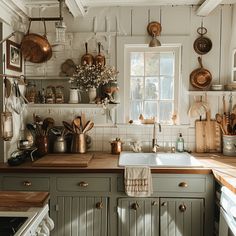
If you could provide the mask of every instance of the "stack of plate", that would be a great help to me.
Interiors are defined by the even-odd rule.
[[[236,90],[236,83],[233,83],[225,85],[225,90],[229,91],[233,91]]]

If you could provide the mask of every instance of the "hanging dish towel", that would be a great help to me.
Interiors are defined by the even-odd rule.
[[[150,196],[153,192],[152,180],[151,171],[149,167],[138,167],[127,166],[125,169],[124,177],[125,191],[128,196],[135,197],[146,197]]]

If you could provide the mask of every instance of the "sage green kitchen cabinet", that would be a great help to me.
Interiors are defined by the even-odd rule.
[[[108,214],[108,199],[104,197],[94,197],[76,196],[70,197],[72,196],[61,196],[57,197],[57,201],[56,208],[57,214],[56,235],[61,236],[84,236],[82,235],[91,236],[105,236],[109,234],[107,234]]]
[[[128,197],[124,191],[123,173],[50,173],[49,169],[47,173],[0,173],[0,183],[1,190],[34,191],[48,191],[50,194],[50,216],[53,220],[55,224],[55,228],[52,232],[51,236],[142,236],[209,236],[213,235],[214,188],[214,180],[212,175],[206,174],[168,174],[164,173],[152,174],[153,182],[153,193],[151,197],[141,198]],[[180,206],[182,205],[186,206],[181,208],[181,213]]]
[[[204,199],[196,199],[174,198],[160,198],[160,236],[202,236],[204,231]]]
[[[159,198],[119,198],[118,201],[118,236],[159,236]]]

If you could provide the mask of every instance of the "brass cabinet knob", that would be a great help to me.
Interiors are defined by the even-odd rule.
[[[158,202],[157,201],[153,201],[152,204],[153,206],[158,205]]]
[[[131,209],[136,210],[140,207],[138,203],[136,202],[131,205]]]
[[[162,201],[161,206],[167,206],[167,202],[163,202]]]
[[[26,180],[26,181],[23,182],[23,185],[28,187],[32,185],[32,183],[31,182]]]
[[[185,212],[186,210],[186,206],[183,204],[182,203],[179,207],[179,209],[181,212]]]
[[[98,209],[102,209],[103,207],[103,202],[97,202],[96,205],[97,210]]]
[[[188,185],[186,182],[180,182],[178,186],[181,187],[185,188],[189,186]]]
[[[87,183],[83,181],[81,181],[81,183],[80,181],[78,185],[81,187],[88,187],[88,183]]]

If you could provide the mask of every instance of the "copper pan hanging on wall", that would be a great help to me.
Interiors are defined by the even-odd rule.
[[[46,26],[45,21],[43,21],[44,25],[44,34],[43,36],[33,33],[29,33],[30,28],[31,24],[31,20],[29,23],[29,27],[27,33],[23,38],[21,44],[21,51],[23,56],[26,61],[29,61],[35,63],[42,63],[49,60],[52,56],[52,50],[51,46],[48,41],[46,35]]]
[[[203,55],[207,53],[211,50],[212,46],[212,42],[209,38],[204,36],[207,32],[207,29],[204,27],[202,26],[198,28],[197,31],[200,36],[200,37],[197,38],[194,42],[193,46],[196,53],[200,55]]]
[[[200,68],[198,68],[192,71],[190,75],[190,83],[191,83],[193,87],[200,89],[206,89],[210,85],[212,80],[212,76],[209,70],[208,70],[203,67],[201,57],[198,57],[198,61],[200,65]]]

